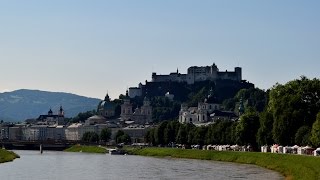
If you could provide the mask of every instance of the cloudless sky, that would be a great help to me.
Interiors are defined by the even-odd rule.
[[[103,98],[107,92],[114,98],[131,86],[137,86],[139,82],[150,81],[152,72],[160,74],[167,74],[174,71],[178,68],[181,73],[186,73],[188,66],[204,66],[216,63],[220,71],[233,70],[235,66],[243,67],[243,78],[253,83],[261,89],[271,88],[276,82],[283,83],[298,78],[302,75],[312,78],[319,78],[320,56],[320,1],[312,0],[305,1],[283,0],[257,1],[247,0],[223,0],[219,1],[209,0],[161,0],[157,1],[143,0],[53,0],[0,0],[0,91],[23,89],[34,89],[69,92],[91,97]]]

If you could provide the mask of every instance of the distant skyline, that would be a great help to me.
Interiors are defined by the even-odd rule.
[[[255,84],[257,88],[266,89],[271,88],[276,82],[283,83],[298,78],[302,75],[312,78],[319,78],[320,56],[319,44],[320,40],[320,10],[320,1],[313,0],[307,1],[294,1],[290,0],[276,1],[223,0],[219,1],[209,0],[194,1],[190,0],[160,1],[139,0],[135,1],[123,0],[119,1],[97,0],[88,1],[74,0],[59,0],[51,1],[29,0],[12,0],[8,1],[0,0],[0,92],[21,89],[36,89],[48,91],[66,92],[103,99],[107,91],[113,99],[124,93],[128,87],[137,86],[139,82],[151,81],[151,73],[166,74],[173,72],[178,68],[181,73],[186,73],[188,66],[203,66],[216,64],[220,71],[233,71],[234,67],[239,66],[243,69],[243,78]]]

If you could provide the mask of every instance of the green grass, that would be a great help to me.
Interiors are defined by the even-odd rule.
[[[75,145],[63,151],[70,152],[78,152],[93,153],[105,153],[108,151],[105,148],[96,146],[85,146],[79,145]]]
[[[135,148],[126,148],[127,152],[131,154],[147,156],[168,157],[179,158],[185,158],[206,160],[210,160],[232,162],[249,164],[253,164],[269,169],[274,170],[282,174],[288,179],[296,179],[301,180],[305,179],[309,180],[316,179],[320,179],[320,158],[318,157],[296,155],[280,154],[263,153],[255,152],[230,152],[232,151],[224,152],[214,151],[192,150],[179,149],[165,148],[145,148],[141,149]]]
[[[13,152],[2,149],[0,149],[0,163],[3,163],[12,161],[17,158],[19,158],[19,156]]]

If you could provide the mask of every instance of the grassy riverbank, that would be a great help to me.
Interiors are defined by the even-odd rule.
[[[0,149],[0,163],[3,163],[12,161],[17,158],[19,158],[19,156],[13,152],[2,149]]]
[[[141,149],[135,148],[127,148],[128,153],[131,154],[147,156],[167,157],[180,158],[185,158],[207,160],[223,161],[241,163],[249,164],[253,164],[273,170],[277,171],[284,175],[288,179],[300,179],[298,180],[306,179],[310,180],[315,179],[320,179],[320,158],[316,157],[295,155],[277,154],[266,153],[248,152],[222,152],[214,151],[192,150],[179,149],[165,148],[145,148]]]
[[[70,152],[78,152],[93,153],[107,153],[107,150],[105,148],[97,146],[85,146],[79,145],[75,145],[63,151]]]

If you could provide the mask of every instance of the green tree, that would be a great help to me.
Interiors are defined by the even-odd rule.
[[[71,119],[71,122],[76,123],[80,122],[84,122],[86,120],[90,117],[96,114],[96,110],[91,110],[93,111],[82,112],[80,113],[75,117]]]
[[[86,132],[83,134],[82,141],[89,142],[98,142],[99,140],[99,135],[97,133],[93,132]]]
[[[155,129],[154,136],[155,141],[156,145],[165,145],[166,141],[165,143],[164,134],[164,132],[167,126],[168,122],[166,121],[163,122],[159,124],[161,125],[157,125],[159,126]]]
[[[301,77],[301,78],[287,83],[284,85],[276,84],[270,91],[269,96],[268,109],[273,115],[274,120],[272,134],[273,132],[273,138],[275,142],[284,145],[293,145],[295,141],[295,135],[299,128],[305,125],[311,127],[316,118],[316,116],[320,108],[320,83],[319,79],[315,79],[311,80],[305,77]]]
[[[117,134],[116,132],[116,137],[115,137],[116,139],[116,143],[131,143],[131,137],[123,131],[122,130],[118,130]]]
[[[274,143],[273,140],[272,134],[273,122],[273,118],[272,114],[267,111],[263,111],[265,112],[260,113],[260,126],[257,133],[257,141],[260,146],[265,145],[270,145]]]
[[[184,124],[180,126],[176,137],[176,142],[180,144],[187,144],[187,137],[188,133],[186,129],[186,125]]]
[[[317,116],[316,121],[314,122],[312,127],[310,140],[312,144],[316,147],[320,147],[320,111]]]
[[[109,128],[106,128],[102,129],[102,130],[100,134],[100,139],[103,141],[108,142],[110,140],[112,132],[111,131]]]
[[[240,120],[236,128],[237,140],[238,143],[242,145],[247,145],[249,144],[256,148],[257,147],[256,138],[257,132],[260,124],[259,123],[259,118],[258,113],[252,110],[250,110],[244,114],[240,117]]]
[[[302,146],[302,145],[305,146],[310,144],[310,140],[309,140],[310,138],[311,128],[307,126],[301,126],[298,130],[295,135],[295,143]]]

